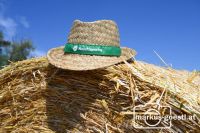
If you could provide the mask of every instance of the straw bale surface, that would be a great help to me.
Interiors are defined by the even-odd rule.
[[[9,132],[16,133],[35,133],[40,132],[49,133],[54,132],[58,133],[71,132],[93,132],[91,133],[106,132],[108,133],[113,132],[125,132],[129,133],[134,132],[146,132],[150,133],[159,132],[185,132],[198,133],[200,130],[200,89],[199,85],[200,81],[200,75],[196,72],[192,72],[176,70],[169,68],[164,68],[138,61],[130,62],[126,62],[104,69],[99,70],[78,72],[58,69],[50,65],[45,57],[41,58],[35,58],[11,64],[0,71],[0,132],[5,133]],[[142,104],[143,106],[150,105],[154,108],[153,103],[157,103],[162,94],[163,97],[159,104],[168,106],[171,108],[173,116],[180,115],[194,116],[195,119],[189,120],[172,120],[172,126],[168,129],[158,129],[150,130],[138,129],[133,126],[136,122],[133,119],[134,113],[133,108]],[[162,120],[159,126],[163,127],[168,126]],[[145,126],[143,121],[138,124]]]

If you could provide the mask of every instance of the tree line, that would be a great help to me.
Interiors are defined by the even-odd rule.
[[[0,69],[1,69],[5,66],[11,64],[9,63],[19,61],[27,59],[30,55],[31,51],[34,51],[35,48],[34,47],[31,41],[31,40],[12,41],[8,41],[4,39],[3,31],[2,33],[0,30]]]

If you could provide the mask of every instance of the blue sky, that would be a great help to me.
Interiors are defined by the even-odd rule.
[[[163,64],[153,51],[154,50],[164,59],[167,64],[172,65],[173,68],[180,69],[194,70],[195,69],[200,70],[200,0],[0,0],[0,29],[4,31],[5,37],[10,40],[31,39],[36,48],[35,55],[43,55],[51,48],[63,45],[66,43],[68,33],[72,24],[75,19],[79,19],[83,21],[93,21],[101,19],[110,19],[116,21],[119,28],[121,40],[121,45],[135,49],[138,53],[135,59],[162,66]]]

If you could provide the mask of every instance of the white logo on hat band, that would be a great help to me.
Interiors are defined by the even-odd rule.
[[[87,47],[83,48],[79,47],[78,50],[82,51],[86,51],[97,52],[103,52],[102,49],[98,48],[91,48]]]
[[[73,47],[73,51],[77,51],[78,50],[78,46],[77,45]]]
[[[77,51],[77,50],[81,51],[85,51],[96,52],[103,52],[103,50],[99,48],[92,48],[88,47],[82,48],[84,47],[78,47],[76,44],[73,48],[73,51]]]

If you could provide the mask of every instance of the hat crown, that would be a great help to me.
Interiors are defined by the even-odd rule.
[[[99,45],[114,46],[118,46],[119,48],[120,44],[119,33],[117,25],[114,21],[110,20],[100,20],[92,22],[83,22],[79,20],[75,20],[71,29],[70,33],[68,37],[68,43],[77,44],[82,44]]]

